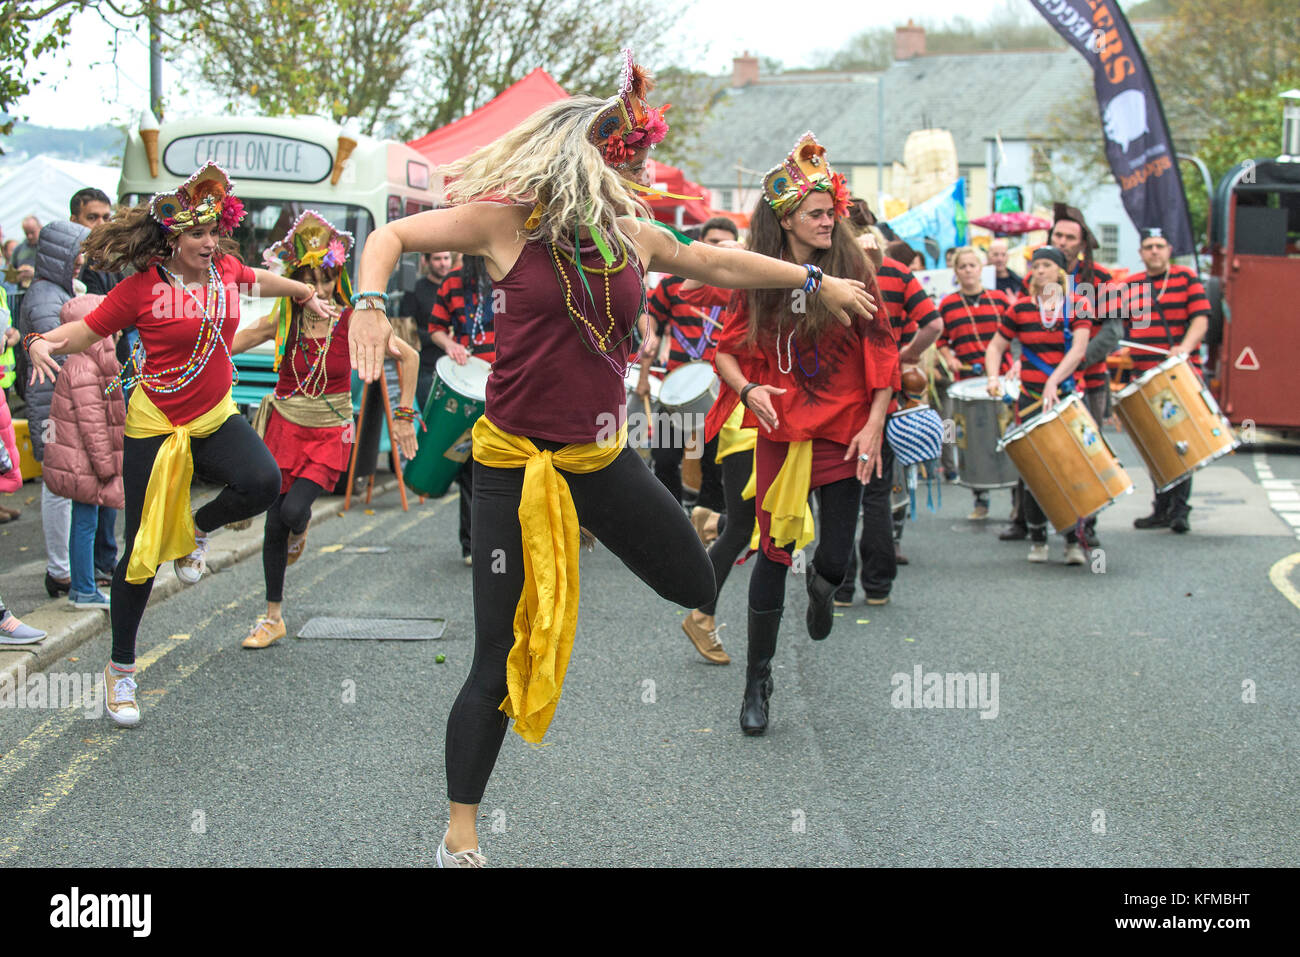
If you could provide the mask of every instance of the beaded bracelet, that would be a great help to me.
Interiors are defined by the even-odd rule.
[[[427,431],[427,427],[424,423],[422,417],[415,408],[406,406],[398,406],[393,409],[393,416],[396,421],[419,421],[421,426],[422,431]]]
[[[810,294],[815,294],[819,291],[823,276],[823,272],[818,266],[811,264],[805,264],[805,268],[807,272],[807,278],[803,286],[803,292]]]
[[[24,350],[30,354],[32,340],[37,339],[45,340],[45,338],[42,334],[35,332],[27,334],[23,339],[22,343]]]
[[[298,305],[304,305],[312,299],[316,294],[316,289],[310,289],[307,295],[300,299],[298,298],[293,298],[293,302]]]
[[[386,305],[389,300],[388,294],[383,292],[362,292],[354,295],[354,303],[364,299],[377,299],[382,300]]]

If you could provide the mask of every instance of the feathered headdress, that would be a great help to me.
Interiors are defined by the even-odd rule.
[[[217,222],[220,234],[228,237],[245,215],[243,204],[233,193],[233,184],[224,170],[214,162],[208,162],[173,192],[155,194],[150,203],[150,214],[167,234],[176,235],[195,226]]]
[[[815,191],[831,192],[834,200],[834,210],[837,217],[848,215],[851,199],[845,176],[831,169],[825,156],[826,150],[817,141],[813,133],[809,131],[802,135],[783,162],[767,173],[763,180],[764,197],[777,215],[782,216],[800,203],[808,193]]]
[[[336,289],[343,301],[350,304],[352,300],[352,292],[347,271],[343,266],[354,243],[352,233],[337,228],[315,210],[306,210],[297,218],[283,237],[263,251],[263,264],[267,270],[278,275],[287,275],[301,267],[339,268]],[[289,299],[280,299],[272,310],[276,316],[275,358],[273,368],[277,370],[285,354],[292,311]]]
[[[653,88],[653,79],[643,68],[633,62],[632,49],[623,49],[624,65],[623,74],[618,95],[611,98],[590,123],[588,135],[590,142],[602,151],[607,163],[614,165],[625,162],[635,150],[652,147],[662,141],[669,128],[662,116],[672,104],[656,108],[648,105],[645,97]]]

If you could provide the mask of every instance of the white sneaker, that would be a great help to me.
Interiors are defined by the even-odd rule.
[[[119,725],[128,726],[135,726],[140,721],[140,711],[134,696],[138,685],[130,675],[116,675],[107,666],[104,673],[106,705],[107,714]]]
[[[1046,563],[1048,560],[1048,547],[1047,543],[1034,542],[1030,544],[1027,560],[1032,563]]]
[[[1082,565],[1086,563],[1086,556],[1080,544],[1076,543],[1067,543],[1065,553],[1064,564],[1069,565]]]
[[[486,859],[477,849],[464,851],[453,854],[447,850],[444,838],[439,847],[436,856],[436,863],[438,868],[486,868]]]
[[[208,535],[196,531],[196,548],[188,556],[174,560],[173,567],[178,579],[187,584],[193,584],[198,582],[206,570],[206,552],[208,548]]]

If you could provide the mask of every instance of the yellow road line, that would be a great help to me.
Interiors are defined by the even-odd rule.
[[[1296,553],[1281,559],[1272,566],[1269,572],[1269,578],[1272,583],[1296,608],[1300,610],[1300,591],[1291,582],[1289,576],[1291,572],[1300,562],[1300,553]]]

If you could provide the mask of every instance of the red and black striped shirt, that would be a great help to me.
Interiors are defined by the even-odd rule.
[[[1050,369],[1055,369],[1063,360],[1067,351],[1063,320],[1059,318],[1045,326],[1039,304],[1031,298],[1021,298],[1005,313],[997,331],[1007,340],[1019,339],[1024,350],[1031,352]],[[1042,390],[1050,375],[1025,356],[1021,365],[1021,381],[1036,397]],[[1076,297],[1071,309],[1068,324],[1072,333],[1083,331],[1091,333],[1090,307],[1082,297]]]
[[[1167,350],[1183,341],[1194,317],[1210,315],[1210,305],[1202,284],[1194,271],[1185,266],[1171,265],[1166,272],[1153,277],[1142,271],[1131,276],[1126,282],[1127,304],[1126,333],[1129,340]],[[1133,372],[1139,375],[1162,362],[1167,356],[1158,353],[1132,349]],[[1189,358],[1195,368],[1200,369],[1199,355],[1192,353]]]
[[[918,328],[941,318],[933,303],[909,268],[900,261],[885,256],[876,276],[876,283],[883,301],[883,306],[897,334],[899,347],[905,347],[917,333]]]
[[[712,362],[731,292],[707,285],[683,292],[681,286],[687,280],[678,276],[669,276],[664,278],[647,298],[647,311],[654,320],[659,334],[670,339],[670,348],[666,367],[669,372],[688,362],[698,360]]]
[[[466,295],[463,269],[456,269],[449,273],[440,286],[433,307],[429,333],[441,329],[475,356],[489,363],[496,359],[495,336],[493,325],[494,312],[490,287],[485,296],[472,290]]]
[[[1111,314],[1119,287],[1113,286],[1113,277],[1107,268],[1099,264],[1093,263],[1093,281],[1085,284],[1080,277],[1083,266],[1082,262],[1076,262],[1072,275],[1075,285],[1075,294],[1087,302],[1088,311],[1093,323],[1090,336],[1098,335],[1103,319]],[[1083,388],[1087,390],[1108,386],[1108,371],[1104,359],[1082,370]]]
[[[1011,308],[1011,302],[1005,294],[997,290],[982,290],[975,296],[967,296],[959,291],[944,297],[938,305],[944,328],[937,341],[938,345],[950,348],[962,364],[974,367],[972,372],[957,372],[958,380],[986,375],[983,368],[985,352],[1004,316]],[[1005,373],[1011,364],[1010,355],[1004,354],[1001,373]]]

